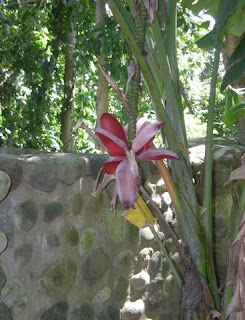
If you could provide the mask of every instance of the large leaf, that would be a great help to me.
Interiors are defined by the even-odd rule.
[[[243,34],[245,30],[245,1],[243,0],[239,0],[236,9],[232,14],[229,18],[229,19],[226,26],[227,33],[228,33],[237,37],[241,37]]]
[[[217,12],[220,0],[200,0],[196,1],[192,0],[182,0],[181,5],[193,11],[194,14],[198,14],[199,12],[203,10],[207,10],[209,14],[213,15],[214,14]]]
[[[228,18],[233,12],[237,5],[239,0],[221,0],[216,18],[215,29],[217,30],[218,34],[222,29],[226,23]]]
[[[238,119],[241,115],[245,115],[245,101],[241,101],[232,107],[228,109],[226,113],[224,118],[224,122],[228,128],[230,128],[236,123]]]
[[[245,71],[245,58],[240,61],[232,65],[226,72],[221,85],[221,91],[223,91],[227,86],[231,84],[236,80],[243,76]]]
[[[208,51],[213,49],[215,47],[217,39],[218,34],[216,29],[214,29],[207,34],[201,38],[196,42],[197,46],[203,50],[204,50]]]
[[[244,36],[237,47],[234,51],[228,62],[228,66],[232,65],[236,60],[240,58],[244,58],[245,56],[245,36]]]
[[[202,49],[205,50],[209,50],[215,47],[216,46],[219,34],[225,25],[229,17],[233,12],[236,7],[239,0],[221,0],[220,3],[216,18],[216,22],[213,30],[206,35],[202,38],[197,41],[197,45]]]

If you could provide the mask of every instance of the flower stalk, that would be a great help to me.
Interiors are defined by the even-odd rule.
[[[131,67],[131,71],[132,75],[130,75],[131,79],[130,87],[129,92],[129,103],[130,107],[129,118],[129,124],[128,141],[130,147],[136,134],[136,119],[138,115],[138,104],[140,87],[141,79],[141,72],[138,64],[136,59],[134,57],[133,62]],[[139,48],[142,52],[144,48],[145,36],[146,25],[147,19],[147,12],[145,6],[141,0],[137,0],[136,7],[137,5],[136,12],[135,22],[136,28],[136,41]]]

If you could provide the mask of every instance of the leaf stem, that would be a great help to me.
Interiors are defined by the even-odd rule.
[[[215,107],[216,89],[218,72],[220,57],[220,51],[221,53],[220,45],[216,46],[214,57],[212,75],[211,82],[208,113],[207,131],[206,140],[205,163],[205,171],[204,194],[204,201],[203,206],[207,209],[204,216],[204,223],[206,239],[206,260],[207,278],[209,283],[210,289],[212,294],[217,308],[219,308],[220,303],[214,266],[213,259],[213,230],[212,221],[213,217],[212,208],[212,179],[213,143],[214,112]]]

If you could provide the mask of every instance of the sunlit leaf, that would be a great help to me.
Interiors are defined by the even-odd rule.
[[[197,41],[197,44],[201,49],[206,50],[210,50],[216,46],[219,34],[225,25],[227,21],[227,20],[237,6],[238,0],[232,0],[234,1],[228,0],[221,0],[219,6],[218,11],[216,17],[216,22],[213,30],[203,37]]]
[[[240,102],[228,109],[224,117],[224,123],[225,123],[227,127],[231,128],[237,121],[240,116],[245,115],[245,101],[242,101]]]
[[[221,85],[221,91],[223,91],[227,86],[231,84],[236,80],[243,76],[245,71],[245,58],[240,61],[232,65],[226,72]]]

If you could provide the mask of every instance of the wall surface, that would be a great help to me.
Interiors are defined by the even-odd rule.
[[[118,205],[115,213],[111,210],[110,203],[113,192],[113,182],[102,193],[99,199],[91,195],[98,172],[105,160],[104,156],[95,155],[89,156],[74,154],[58,154],[51,153],[27,154],[22,150],[11,150],[1,149],[0,159],[0,200],[7,196],[0,204],[0,320],[7,320],[137,320],[150,319],[155,320],[180,319],[180,291],[176,286],[169,269],[149,228],[138,229],[126,221],[122,216],[123,209]],[[237,205],[234,199],[232,187],[223,188],[223,183],[228,180],[231,171],[239,165],[239,160],[242,152],[238,147],[217,145],[214,154],[215,203],[216,243],[217,269],[219,270],[220,282],[224,281],[228,259],[229,233],[230,224]],[[176,224],[175,216],[168,193],[153,164],[144,164],[143,182],[146,188],[172,225]],[[191,157],[200,197],[203,177],[203,146],[197,146],[192,149]],[[157,231],[171,253],[171,258],[178,263],[178,256],[175,252],[171,239],[166,238],[163,233]],[[6,173],[11,177],[11,186],[9,191],[10,182]]]

